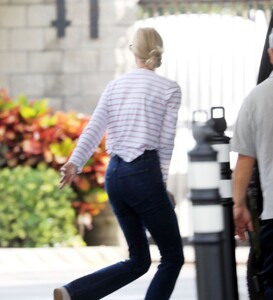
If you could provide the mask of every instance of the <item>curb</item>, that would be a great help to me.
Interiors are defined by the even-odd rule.
[[[117,246],[94,246],[90,247],[68,248],[0,248],[0,273],[40,271],[69,270],[76,270],[84,268],[99,268],[103,266],[108,265],[127,258],[127,249]],[[245,264],[247,260],[249,251],[249,247],[236,247],[236,260],[237,264]],[[195,263],[194,247],[190,246],[184,246],[185,262],[191,264]],[[160,262],[160,255],[156,245],[151,245],[150,250],[153,263],[154,262]]]

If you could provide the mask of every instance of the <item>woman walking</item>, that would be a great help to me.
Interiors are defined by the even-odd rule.
[[[174,143],[178,110],[181,102],[181,91],[177,83],[157,74],[153,71],[161,65],[163,46],[162,38],[154,28],[139,28],[136,33],[130,48],[135,57],[137,68],[115,80],[110,82],[104,91],[93,115],[91,120],[81,135],[78,143],[69,160],[61,169],[61,179],[60,188],[67,184],[71,184],[77,173],[80,173],[84,165],[98,146],[106,130],[107,134],[106,147],[111,158],[107,169],[105,187],[113,210],[118,220],[127,242],[129,250],[129,259],[107,267],[73,281],[61,287],[54,290],[54,300],[98,300],[135,280],[148,271],[151,261],[148,243],[145,230],[149,231],[158,246],[162,259],[146,293],[145,300],[166,300],[170,298],[184,261],[182,241],[175,212],[166,189],[166,184]]]

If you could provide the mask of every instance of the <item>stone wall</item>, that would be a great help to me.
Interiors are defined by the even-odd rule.
[[[66,29],[66,36],[58,39],[56,27],[51,26],[52,21],[56,20],[56,0],[0,0],[0,87],[7,87],[12,97],[23,94],[32,99],[48,98],[51,106],[56,109],[73,110],[89,113],[93,111],[106,84],[112,79],[131,68],[130,63],[130,54],[128,50],[133,25],[136,19],[138,9],[136,0],[99,0],[99,39],[90,39],[89,29],[90,23],[89,18],[90,0],[66,0],[66,19],[72,23]]]

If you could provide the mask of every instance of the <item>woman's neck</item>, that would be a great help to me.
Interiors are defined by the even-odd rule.
[[[137,57],[135,57],[137,68],[151,70],[149,71],[154,71],[154,69],[152,69],[148,68],[146,64],[141,60]]]

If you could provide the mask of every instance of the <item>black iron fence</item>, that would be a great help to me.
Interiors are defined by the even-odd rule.
[[[246,16],[250,10],[255,9],[259,9],[270,13],[273,4],[273,0],[227,0],[229,1],[221,0],[139,0],[138,4],[142,7],[143,12],[145,15],[150,17],[156,15],[160,15],[168,13],[208,13],[212,12],[217,13],[226,12],[228,11],[232,13],[237,15]]]

